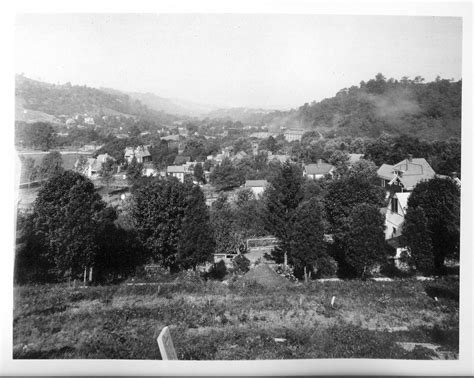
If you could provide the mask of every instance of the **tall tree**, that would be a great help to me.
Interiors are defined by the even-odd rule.
[[[294,266],[295,276],[301,278],[305,272],[320,275],[326,273],[329,263],[328,264],[329,257],[326,251],[326,245],[324,241],[324,236],[323,207],[316,197],[301,203],[296,210],[294,223],[292,227],[290,246],[290,250],[288,256],[288,262]]]
[[[345,236],[344,241],[346,246],[345,261],[354,271],[358,276],[364,278],[370,273],[370,269],[377,263],[382,263],[386,258],[385,253],[386,249],[385,245],[384,230],[384,218],[376,206],[363,203],[355,206],[352,211],[350,217],[350,225],[348,233]]]
[[[349,155],[347,152],[339,150],[335,150],[328,159],[330,164],[332,164],[335,168],[335,173],[336,177],[340,177],[346,174],[349,168]]]
[[[270,184],[264,193],[265,209],[264,220],[267,231],[279,239],[279,247],[271,253],[277,262],[282,262],[286,254],[291,250],[292,232],[292,225],[294,221],[295,212],[303,198],[303,178],[301,169],[296,165],[286,161],[279,169],[278,173],[270,180]]]
[[[438,272],[443,272],[445,259],[450,256],[455,257],[459,256],[460,236],[460,190],[456,184],[450,179],[442,178],[434,178],[427,181],[423,181],[418,184],[413,191],[408,200],[408,213],[415,209],[422,208],[426,217],[428,231],[430,236],[435,268]]]
[[[240,173],[228,158],[225,158],[221,163],[217,165],[211,173],[210,178],[211,184],[215,186],[217,190],[223,190],[228,189],[239,186],[244,182],[244,179]]]
[[[382,188],[373,184],[364,177],[358,176],[355,177],[349,176],[328,183],[326,193],[324,200],[327,218],[337,239],[340,235],[339,234],[344,233],[348,223],[348,219],[352,211],[356,205],[365,203],[381,207],[384,205],[384,192]]]
[[[95,190],[92,182],[76,172],[70,171],[65,171],[47,181],[40,191],[34,205],[33,218],[35,232],[46,248],[46,256],[54,268],[54,274],[59,278],[65,275],[76,276],[82,273],[84,269],[93,266],[95,256],[98,250],[96,240],[98,227],[104,216],[105,204]]]
[[[194,172],[193,172],[195,180],[199,183],[201,183],[205,184],[206,182],[206,180],[204,174],[203,168],[201,163],[197,163],[194,167]]]
[[[217,200],[212,206],[211,211],[211,225],[213,230],[216,246],[215,252],[229,254],[236,253],[241,242],[240,236],[237,231],[236,219],[235,214],[227,199],[227,196],[221,194]]]
[[[162,180],[155,178],[147,178],[133,188],[130,212],[140,241],[149,252],[153,260],[174,271],[196,265],[213,252],[213,242],[203,195],[199,187],[186,182],[184,184],[175,179]],[[193,247],[193,243],[199,244]]]
[[[208,212],[203,193],[198,186],[193,185],[190,189],[190,193],[188,194],[182,224],[180,235],[177,246],[177,255],[176,264],[179,270],[192,268],[196,269],[197,265],[210,260],[215,248],[215,243],[211,226]]]
[[[434,271],[434,259],[429,231],[426,217],[422,207],[413,208],[409,208],[405,217],[402,234],[404,243],[408,247],[410,258],[417,270],[425,274],[432,274]]]

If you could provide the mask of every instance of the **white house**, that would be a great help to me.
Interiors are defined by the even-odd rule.
[[[264,191],[268,184],[267,180],[246,180],[244,187],[246,188],[250,188],[257,199],[261,197]]]
[[[184,183],[185,169],[186,168],[181,165],[175,165],[171,166],[168,166],[167,169],[167,175],[170,176],[176,177],[180,182]]]
[[[411,193],[409,192],[398,192],[393,195],[390,199],[388,206],[383,210],[385,213],[385,239],[387,240],[401,235],[403,225],[407,209],[407,205],[408,199]]]

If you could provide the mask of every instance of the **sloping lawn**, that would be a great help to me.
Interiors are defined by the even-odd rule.
[[[56,285],[14,288],[14,358],[60,358],[161,359],[156,338],[164,325],[169,325],[179,359],[217,360],[222,359],[362,358],[429,359],[434,355],[428,349],[418,347],[409,353],[395,342],[402,341],[438,344],[443,350],[458,352],[459,324],[458,298],[452,295],[458,288],[458,279],[443,279],[427,283],[414,280],[399,280],[391,282],[366,282],[360,281],[318,282],[281,289],[277,291],[250,284],[243,286],[210,281],[175,281],[139,286],[117,286],[78,288]],[[431,296],[434,290],[439,296],[437,301]],[[333,307],[330,299],[336,296]]]

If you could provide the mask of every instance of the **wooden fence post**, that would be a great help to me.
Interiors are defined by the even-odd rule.
[[[168,326],[167,326],[162,329],[162,330],[160,334],[157,339],[158,344],[162,359],[163,360],[176,360],[178,359],[176,353],[171,337],[171,335]]]

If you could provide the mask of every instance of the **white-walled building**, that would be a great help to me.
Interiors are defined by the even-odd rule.
[[[174,166],[168,166],[167,169],[167,175],[169,176],[176,177],[180,182],[184,183],[185,169],[186,168],[181,165],[176,165],[178,166],[172,165]]]
[[[261,197],[264,191],[268,184],[267,180],[246,180],[244,187],[246,188],[250,188],[257,199]]]

